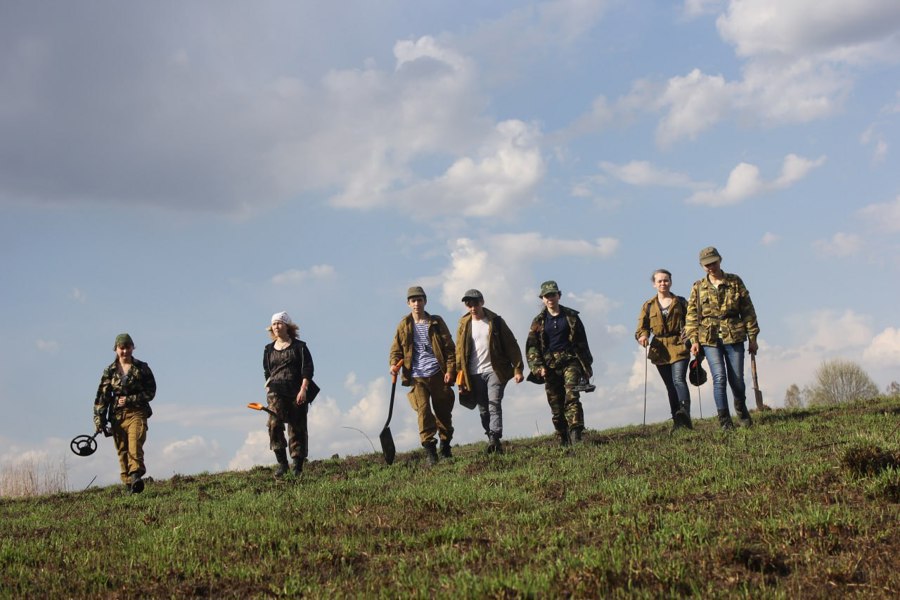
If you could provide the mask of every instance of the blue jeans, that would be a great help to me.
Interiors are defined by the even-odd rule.
[[[472,394],[477,404],[480,415],[482,425],[486,435],[493,436],[498,439],[502,437],[502,413],[501,402],[503,397],[505,384],[501,384],[497,376],[492,372],[475,374],[469,379],[472,386]]]
[[[683,409],[686,414],[690,417],[690,397],[686,379],[688,364],[688,358],[675,363],[664,365],[657,365],[657,369],[666,386],[670,408],[673,418],[678,409]]]
[[[717,411],[728,411],[726,383],[730,386],[736,407],[745,405],[746,399],[744,376],[744,343],[726,344],[719,340],[717,346],[704,346],[703,349],[707,359],[713,382],[713,392]]]

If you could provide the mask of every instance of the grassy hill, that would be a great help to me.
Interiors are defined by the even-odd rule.
[[[572,449],[559,449],[550,437],[508,441],[506,455],[486,456],[483,443],[454,448],[455,457],[428,469],[421,451],[403,454],[388,468],[378,454],[311,462],[300,480],[275,481],[266,466],[243,472],[181,476],[149,483],[143,495],[127,496],[118,486],[36,498],[0,500],[0,596],[7,598],[64,597],[131,598],[157,597],[480,598],[720,597],[789,598],[855,597],[896,599],[900,594],[900,397],[828,408],[755,413],[755,428],[721,434],[712,419],[698,420],[694,431],[671,434],[664,425],[587,432],[585,443]]]

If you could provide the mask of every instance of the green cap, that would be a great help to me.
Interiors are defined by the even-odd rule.
[[[131,337],[128,333],[120,333],[115,339],[114,350],[120,346],[125,347],[130,346],[134,347],[134,343]]]
[[[425,298],[427,297],[424,290],[421,286],[413,286],[408,288],[407,299],[414,297],[421,297]]]
[[[706,266],[713,263],[721,261],[721,257],[718,251],[715,247],[709,246],[700,251],[699,257],[699,261],[702,266]]]
[[[556,282],[552,280],[549,280],[542,283],[541,285],[539,297],[543,298],[545,296],[549,294],[559,294],[560,291]]]

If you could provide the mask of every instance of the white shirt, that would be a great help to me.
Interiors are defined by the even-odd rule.
[[[489,342],[490,325],[487,319],[478,320],[471,318],[471,335],[473,352],[469,355],[469,370],[478,374],[493,373],[490,357]]]

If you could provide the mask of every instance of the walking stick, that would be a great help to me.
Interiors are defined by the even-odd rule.
[[[642,426],[645,427],[646,425],[646,418],[647,396],[648,365],[649,343],[648,341],[648,346],[645,346],[645,372],[644,391],[643,414],[643,422]]]

